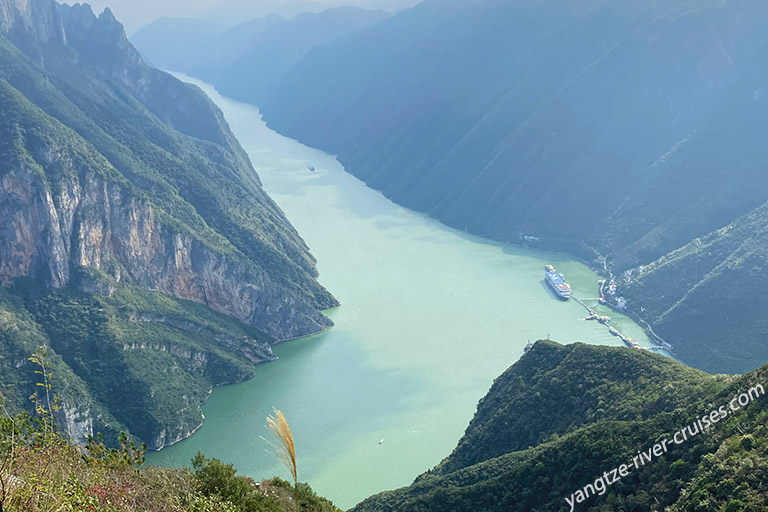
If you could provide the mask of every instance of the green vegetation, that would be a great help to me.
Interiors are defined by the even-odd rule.
[[[64,408],[82,413],[81,421],[92,418],[94,431],[101,431],[113,438],[119,430],[127,430],[156,448],[185,435],[195,429],[202,420],[199,409],[213,386],[238,382],[252,377],[255,363],[271,359],[270,338],[253,328],[199,304],[135,287],[111,282],[115,292],[109,297],[66,289],[44,291],[36,287],[26,294],[18,290],[0,290],[0,313],[4,327],[0,332],[0,365],[14,370],[4,374],[1,390],[9,397],[11,408],[18,410],[23,407],[32,385],[24,355],[38,345],[48,345],[51,351],[57,388],[61,390]]]
[[[306,512],[340,512],[330,501],[318,496],[304,483],[293,485],[278,478],[258,483],[249,478],[238,476],[234,467],[198,454],[192,461],[192,470],[172,470],[149,467],[143,469],[146,446],[138,447],[126,433],[120,431],[115,448],[105,445],[102,435],[98,434],[98,441],[91,436],[84,445],[74,446],[57,430],[58,394],[52,379],[53,366],[46,347],[40,347],[28,360],[33,363],[37,391],[30,397],[35,411],[32,416],[26,411],[14,416],[8,412],[4,397],[0,393],[0,512],[48,512],[97,510],[107,512],[287,512],[300,509]]]
[[[86,5],[60,6],[52,2],[7,0],[0,12],[0,230],[5,234],[0,243],[0,388],[13,415],[30,409],[28,398],[36,389],[27,357],[39,346],[48,346],[54,384],[62,399],[55,419],[73,439],[83,443],[89,434],[102,431],[109,444],[123,430],[156,449],[189,435],[201,422],[200,408],[213,386],[238,382],[253,376],[255,364],[272,359],[272,343],[318,332],[332,323],[319,312],[338,303],[316,280],[315,262],[302,239],[261,187],[259,178],[217,107],[199,89],[146,66],[109,10],[97,18]]]
[[[768,383],[768,366],[740,377],[705,374],[660,356],[630,349],[595,347],[580,344],[561,346],[548,341],[539,341],[530,352],[500,377],[480,404],[476,415],[455,451],[434,469],[418,477],[411,486],[373,496],[352,509],[356,512],[497,511],[535,511],[568,510],[565,498],[603,474],[650,447],[753,386]],[[763,396],[705,433],[681,444],[612,485],[603,496],[592,496],[576,510],[600,512],[691,511],[762,511],[768,503],[765,473],[768,462],[768,396]]]
[[[209,496],[216,496],[235,505],[235,511],[250,512],[272,511],[276,512],[298,510],[316,512],[335,512],[339,510],[328,500],[319,496],[305,483],[300,483],[296,486],[276,477],[271,480],[255,484],[250,478],[236,477],[236,471],[232,465],[225,464],[216,459],[208,459],[199,452],[191,462],[195,478],[201,492]],[[298,502],[294,497],[298,495]]]
[[[62,437],[52,430],[53,422],[44,415],[32,417],[24,414],[14,417],[7,415],[0,417],[0,512],[45,512],[97,510],[107,512],[292,512],[295,504],[292,485],[277,478],[256,483],[252,479],[237,476],[234,468],[215,459],[208,459],[200,454],[192,461],[193,471],[143,467],[142,451],[123,436],[119,439],[119,448],[107,448],[101,443],[92,442],[81,449],[68,445]],[[300,509],[306,512],[340,512],[330,501],[316,495],[306,483],[298,486]]]
[[[628,299],[628,307],[653,325],[654,331],[673,344],[677,355],[690,364],[709,371],[743,372],[751,370],[768,359],[768,346],[765,342],[765,334],[768,330],[768,320],[763,313],[768,307],[768,297],[764,292],[768,284],[768,202],[729,225],[697,239],[649,264],[629,271],[626,275],[628,282],[621,278],[618,293]]]
[[[585,345],[561,346],[551,343],[541,342],[509,371],[496,379],[488,394],[479,402],[476,414],[452,455],[438,466],[442,474],[507,453],[520,451],[579,427],[606,421],[644,421],[657,415],[715,395],[730,381],[724,376],[713,377],[703,372],[678,364],[667,364],[666,360],[635,350],[630,351],[601,349]]]

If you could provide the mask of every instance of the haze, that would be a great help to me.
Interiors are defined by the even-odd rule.
[[[315,12],[342,5],[352,5],[369,8],[376,8],[394,11],[416,4],[419,0],[174,0],[159,2],[152,0],[94,0],[88,2],[97,14],[107,7],[112,9],[116,16],[125,26],[127,32],[131,34],[153,20],[164,17],[185,17],[208,18],[224,24],[233,24],[245,19],[259,17],[274,13],[286,17],[291,17],[304,12]]]

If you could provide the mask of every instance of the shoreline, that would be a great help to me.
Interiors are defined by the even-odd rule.
[[[279,359],[276,355],[273,359],[265,360],[254,363],[254,375],[244,379],[233,382],[215,385],[211,386],[205,399],[197,407],[200,417],[199,423],[190,431],[172,442],[164,443],[160,448],[148,448],[148,452],[159,453],[164,449],[175,445],[189,438],[202,428],[206,419],[202,409],[206,404],[210,398],[214,389],[222,387],[238,385],[253,379],[255,375],[256,368],[262,364],[274,362]],[[334,325],[322,326],[321,330],[317,332],[303,336],[299,336],[278,341],[270,345],[270,349],[275,346],[285,343],[298,340],[307,339],[327,333]],[[339,305],[320,312],[324,314],[341,306]]]

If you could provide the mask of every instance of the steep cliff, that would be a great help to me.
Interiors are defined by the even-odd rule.
[[[0,0],[0,33],[25,42],[41,42],[45,43],[53,41],[64,42],[65,38],[63,26],[55,8],[55,4],[53,0],[40,1]]]
[[[305,243],[261,187],[258,177],[220,112],[199,89],[146,66],[109,10],[96,17],[87,5],[61,6],[46,0],[2,0],[0,11],[0,283],[9,290],[7,314],[25,312],[36,340],[53,348],[64,387],[65,408],[61,419],[80,440],[92,428],[110,431],[125,427],[156,449],[186,436],[201,423],[199,408],[213,385],[234,382],[251,376],[254,364],[271,358],[270,344],[319,332],[332,324],[320,311],[338,303],[316,280],[315,262]],[[5,343],[16,357],[0,357],[4,386],[16,381],[21,387],[10,394],[16,407],[24,406],[24,392],[35,378],[22,353],[33,348],[31,339],[12,329],[4,331]]]

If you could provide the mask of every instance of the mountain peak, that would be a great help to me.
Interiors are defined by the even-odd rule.
[[[86,3],[81,4],[77,3],[70,6],[65,4],[59,5],[58,8],[62,16],[64,25],[68,32],[76,30],[86,33],[90,33],[99,38],[114,44],[115,43],[122,45],[123,41],[127,42],[127,38],[123,26],[116,18],[110,8],[105,8],[98,17],[94,13],[90,5]]]

